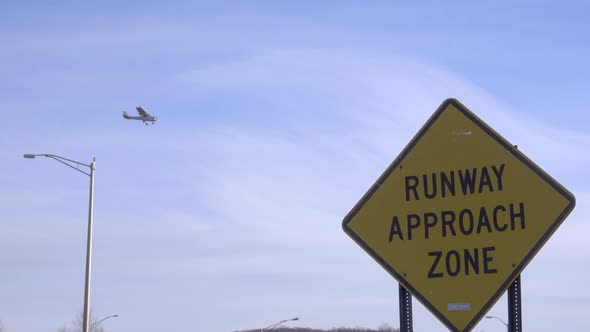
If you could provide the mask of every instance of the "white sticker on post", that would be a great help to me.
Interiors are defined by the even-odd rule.
[[[470,303],[448,303],[448,311],[468,311],[472,308],[470,308]]]

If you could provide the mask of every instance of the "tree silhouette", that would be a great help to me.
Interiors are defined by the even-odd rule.
[[[85,312],[81,311],[72,322],[64,324],[64,326],[58,329],[57,332],[83,332],[83,318]],[[105,331],[102,325],[100,325],[90,329],[90,332],[105,332]],[[90,311],[90,326],[98,321],[96,318]]]
[[[272,329],[272,332],[400,332],[400,330],[392,327],[387,324],[381,324],[378,329],[372,329],[360,327],[348,328],[350,327],[341,327],[333,328],[328,330],[299,327],[280,327]],[[234,331],[237,332],[260,332],[260,329],[253,329],[249,330]]]

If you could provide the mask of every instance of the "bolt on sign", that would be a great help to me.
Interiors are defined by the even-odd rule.
[[[575,206],[575,197],[506,140],[455,99],[446,99],[412,140],[343,220],[344,231],[452,331],[470,331],[509,287]]]

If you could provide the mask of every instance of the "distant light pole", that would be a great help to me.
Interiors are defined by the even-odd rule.
[[[504,324],[507,328],[507,329],[509,328],[507,323],[503,320],[500,318],[496,316],[485,316],[485,318],[490,319],[494,318],[498,320]]]
[[[118,314],[113,315],[109,316],[108,316],[97,321],[90,326],[90,330],[91,330],[100,325],[101,323],[110,318],[114,318],[118,317]]]
[[[24,158],[32,159],[39,156],[46,157],[53,159],[90,177],[90,191],[89,206],[88,223],[87,242],[86,265],[85,281],[84,304],[83,332],[89,332],[90,328],[89,318],[90,308],[90,285],[91,267],[92,245],[93,210],[93,195],[94,183],[95,157],[91,164],[86,164],[52,154],[23,154]],[[90,169],[89,173],[80,169],[80,166],[84,166]]]
[[[280,321],[267,327],[260,330],[261,332],[271,330],[277,327],[286,322],[291,321],[296,321],[300,319],[297,317],[294,318]]]

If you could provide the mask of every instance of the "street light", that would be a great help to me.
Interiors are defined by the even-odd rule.
[[[101,323],[110,318],[114,318],[118,317],[118,314],[113,315],[109,316],[108,316],[95,322],[90,326],[90,330],[91,330],[100,325]]]
[[[277,327],[286,322],[291,321],[296,321],[300,319],[297,317],[294,318],[280,321],[267,327],[260,330],[261,332],[271,330]]]
[[[90,164],[86,164],[52,154],[24,154],[23,157],[29,159],[33,159],[36,157],[47,157],[53,159],[90,177],[89,211],[88,218],[87,246],[86,263],[85,283],[84,302],[83,332],[89,332],[90,294],[91,257],[92,255],[92,236],[93,214],[93,195],[94,183],[95,157]],[[87,172],[80,169],[80,166],[88,167],[91,171]]]
[[[508,325],[505,321],[500,318],[496,316],[485,316],[485,318],[490,319],[494,318],[500,321],[501,322],[508,328]]]

